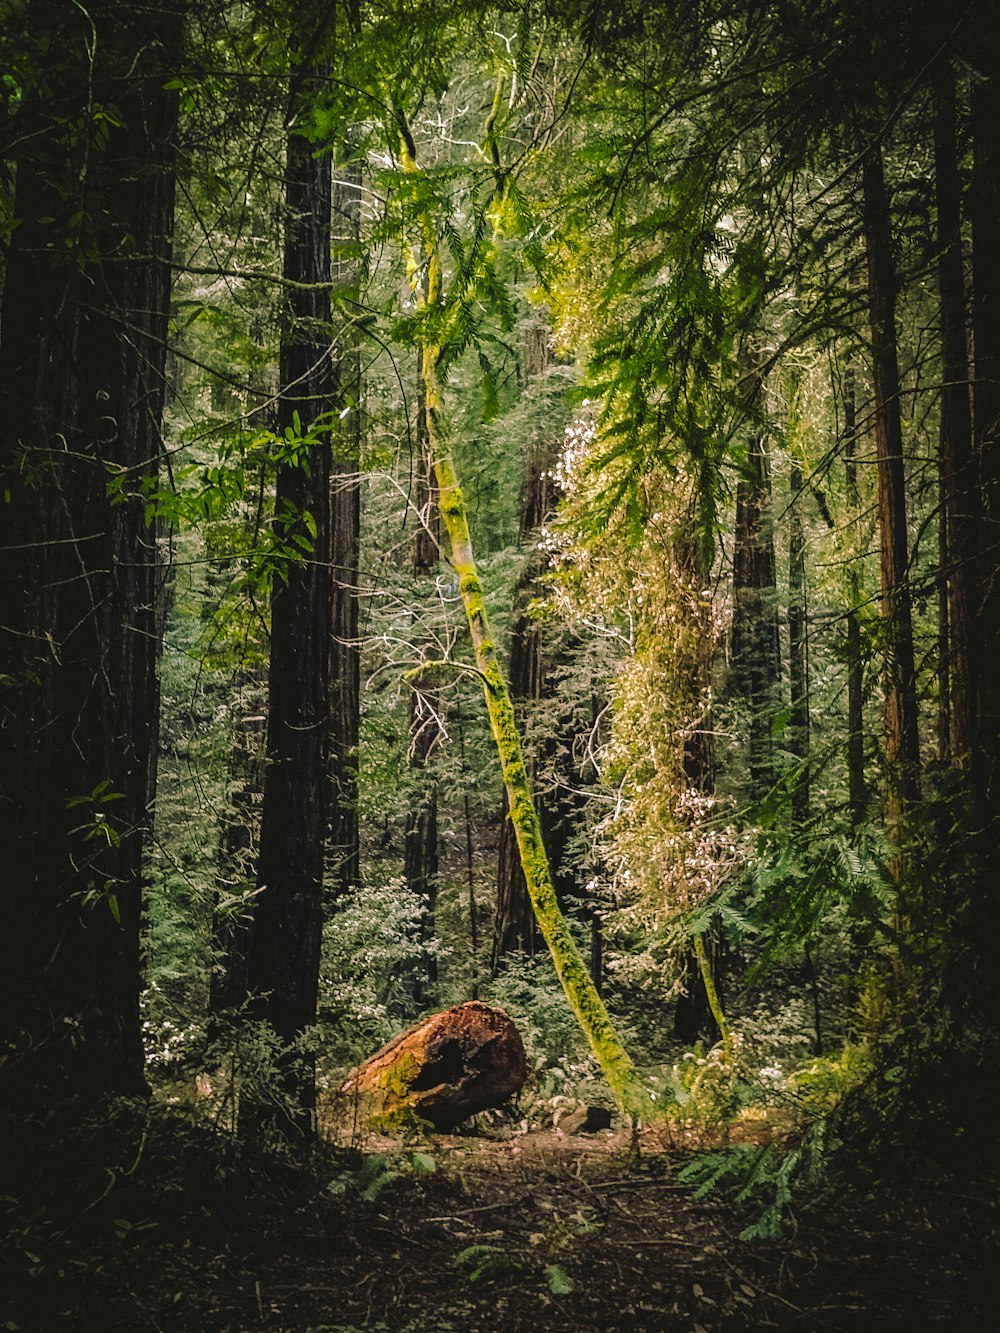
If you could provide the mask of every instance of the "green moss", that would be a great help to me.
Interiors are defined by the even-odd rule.
[[[709,1006],[721,1034],[723,1061],[725,1065],[731,1064],[733,1057],[733,1041],[731,1029],[722,1007],[714,981],[701,934],[694,934],[695,951]]]
[[[438,507],[439,511],[446,523],[450,520],[462,520],[465,516],[465,508],[464,499],[460,489],[456,485],[446,489],[442,484]]]

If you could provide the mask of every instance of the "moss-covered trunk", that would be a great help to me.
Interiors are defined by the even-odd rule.
[[[510,692],[495,648],[475,560],[467,512],[453,459],[444,438],[438,371],[442,347],[426,342],[421,349],[421,381],[427,445],[438,489],[438,510],[449,538],[452,565],[455,570],[479,674],[482,680],[492,733],[497,747],[511,820],[532,908],[569,1004],[622,1113],[635,1119],[648,1117],[651,1102],[601,1000],[558,904],[526,766]],[[430,310],[443,305],[443,281],[436,232],[429,214],[422,213],[423,246],[422,265],[424,288],[420,303]],[[401,156],[405,171],[418,173],[414,143],[402,112],[398,111]]]
[[[452,564],[457,575],[478,669],[482,676],[491,728],[497,747],[514,830],[528,892],[541,934],[549,949],[566,997],[622,1112],[634,1117],[647,1116],[650,1104],[632,1062],[621,1043],[558,906],[510,696],[491,633],[475,561],[466,509],[453,461],[440,436],[437,348],[423,349],[423,372],[429,437],[439,493],[438,505],[450,542]]]

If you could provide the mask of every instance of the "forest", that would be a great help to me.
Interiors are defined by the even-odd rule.
[[[1000,14],[984,0],[78,0],[0,0],[0,1280],[3,1329],[340,1331],[985,1329],[996,1327],[1000,974]]]

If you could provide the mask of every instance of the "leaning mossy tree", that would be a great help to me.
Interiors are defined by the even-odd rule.
[[[401,108],[396,110],[400,152],[404,172],[410,179],[420,233],[418,250],[411,258],[412,270],[423,279],[415,284],[422,317],[418,324],[425,432],[438,491],[437,506],[449,538],[451,564],[455,571],[502,772],[513,830],[532,908],[567,999],[622,1113],[634,1121],[649,1118],[651,1101],[599,995],[558,904],[509,689],[493,639],[475,559],[467,512],[452,452],[448,444],[439,373],[445,349],[450,345],[453,314],[462,308],[462,293],[451,303],[446,292],[431,192],[419,189],[420,169],[412,136]],[[494,130],[497,101],[487,126],[487,143],[496,164]],[[510,182],[497,170],[497,199],[501,202]]]

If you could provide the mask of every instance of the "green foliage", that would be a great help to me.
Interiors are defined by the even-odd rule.
[[[488,1243],[477,1243],[464,1248],[455,1256],[454,1263],[459,1267],[465,1269],[467,1280],[472,1283],[485,1279],[489,1280],[520,1271],[522,1266],[518,1258],[507,1248]]]
[[[859,945],[885,935],[887,919],[894,892],[886,867],[886,851],[881,831],[865,825],[849,836],[840,832],[799,839],[765,830],[760,833],[757,853],[748,864],[744,890],[747,894],[747,912],[763,936],[750,975],[751,981],[763,976],[780,960],[796,952],[832,926]]]
[[[533,1275],[534,1266],[528,1257],[509,1248],[485,1242],[468,1245],[455,1256],[454,1263],[465,1271],[465,1275],[469,1283],[497,1281],[516,1274],[523,1280]],[[562,1266],[556,1262],[543,1265],[542,1274],[548,1291],[554,1296],[569,1295],[574,1289],[573,1280]]]
[[[829,1146],[827,1123],[820,1119],[810,1127],[796,1146],[788,1148],[771,1143],[763,1148],[737,1144],[722,1151],[697,1155],[677,1173],[679,1182],[694,1186],[694,1196],[701,1199],[717,1188],[726,1188],[738,1203],[750,1205],[757,1213],[756,1218],[740,1233],[743,1240],[772,1240],[778,1238],[796,1195],[815,1188],[824,1174]]]
[[[393,877],[382,884],[374,883],[355,890],[338,904],[326,923],[320,998],[321,1019],[330,1029],[332,1043],[327,1053],[333,1063],[346,1066],[370,1054],[416,1017],[415,993],[427,970],[427,958],[440,956],[443,948],[438,941],[422,939],[421,906],[401,877]]]
[[[419,1151],[411,1152],[404,1151],[391,1154],[377,1153],[366,1155],[363,1164],[358,1171],[336,1176],[327,1186],[329,1192],[336,1195],[355,1192],[363,1203],[375,1203],[383,1192],[399,1180],[406,1179],[416,1180],[433,1173],[437,1170],[436,1160],[430,1153]]]
[[[792,1072],[789,1081],[790,1087],[810,1111],[830,1111],[849,1093],[862,1084],[873,1072],[873,1059],[871,1050],[864,1046],[848,1042],[837,1052],[827,1056],[816,1057],[803,1067]]]

